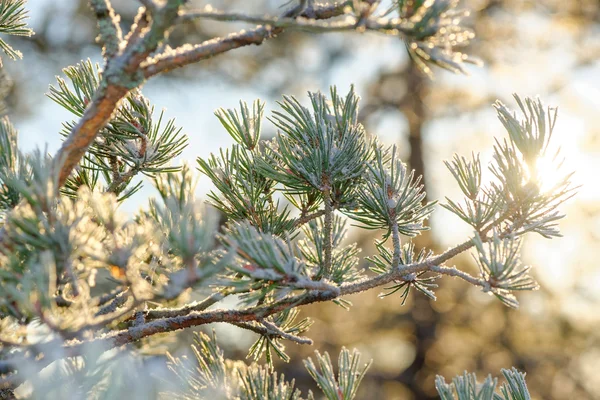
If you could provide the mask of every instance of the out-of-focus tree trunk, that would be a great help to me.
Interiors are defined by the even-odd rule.
[[[409,127],[409,137],[408,139],[410,148],[409,165],[415,171],[415,175],[425,177],[426,169],[424,164],[423,143],[422,131],[426,116],[424,101],[426,84],[426,79],[414,64],[412,62],[407,68],[406,76],[407,92],[400,108],[407,119]]]
[[[414,295],[412,309],[405,317],[411,318],[414,325],[414,335],[415,357],[411,365],[396,378],[410,389],[415,398],[420,400],[437,399],[438,397],[423,389],[431,385],[426,358],[429,350],[434,342],[439,316],[431,307],[427,297],[419,295]],[[400,109],[407,119],[409,128],[408,140],[410,148],[410,154],[408,159],[409,165],[415,172],[415,176],[422,176],[422,184],[425,184],[426,168],[424,160],[423,137],[423,126],[427,118],[426,108],[424,103],[428,81],[426,76],[422,73],[414,63],[410,63],[405,73],[407,88],[406,95],[401,104]],[[433,248],[431,236],[427,230],[414,241],[416,248]]]

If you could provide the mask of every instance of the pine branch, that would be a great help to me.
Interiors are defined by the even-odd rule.
[[[235,22],[245,22],[254,24],[267,25],[274,29],[299,30],[315,33],[338,32],[357,30],[367,30],[389,34],[394,33],[410,33],[413,28],[409,22],[396,19],[375,18],[363,20],[356,16],[352,16],[342,21],[328,22],[324,22],[320,19],[314,18],[295,18],[258,16],[254,16],[238,13],[228,13],[216,10],[211,11],[187,12],[180,16],[181,21],[200,19],[205,19],[218,21]],[[314,15],[321,16],[319,12],[314,10]],[[303,13],[307,13],[306,9]]]
[[[171,332],[195,326],[218,322],[232,323],[258,321],[285,310],[319,302],[330,301],[339,297],[364,291],[396,281],[403,280],[407,274],[421,272],[429,270],[434,266],[439,265],[473,246],[472,242],[468,241],[437,256],[429,258],[424,261],[405,266],[400,270],[354,283],[341,285],[338,290],[318,291],[311,291],[285,298],[272,304],[262,305],[239,310],[229,310],[193,311],[183,315],[178,312],[173,313],[178,315],[150,320],[124,330],[109,332],[105,336],[76,344],[66,344],[66,354],[76,355],[82,353],[87,345],[94,344],[100,345],[107,349],[121,346],[125,344],[135,342],[143,338],[162,333]],[[54,360],[46,360],[46,365]],[[166,309],[164,314],[168,315]]]
[[[390,283],[409,279],[408,275],[423,272],[429,270],[452,276],[457,276],[473,284],[480,286],[487,285],[484,281],[475,279],[467,274],[452,268],[439,267],[440,265],[475,245],[474,240],[469,240],[437,256],[430,257],[423,261],[403,266],[391,272],[351,284],[344,284],[339,287],[339,291],[335,290],[321,291],[316,290],[285,298],[272,304],[261,305],[240,310],[220,310],[196,312],[189,312],[185,315],[176,312],[177,316],[173,316],[147,321],[124,330],[109,333],[103,337],[79,344],[67,345],[65,354],[76,355],[81,353],[86,345],[93,343],[111,348],[134,342],[146,337],[161,333],[171,332],[189,327],[202,325],[217,322],[239,323],[245,325],[252,321],[260,321],[269,316],[293,308],[317,302],[330,301],[342,296],[360,292]],[[41,360],[36,362],[41,366],[46,365],[54,360]],[[10,377],[4,384],[14,383],[15,377]],[[220,299],[219,295],[212,299]],[[6,367],[13,365],[9,362]]]
[[[229,13],[213,10],[183,13],[180,18],[184,20],[201,18],[225,21],[256,23],[262,24],[254,29],[231,34],[221,39],[213,39],[193,47],[185,46],[158,56],[144,68],[145,77],[150,77],[162,72],[166,72],[233,49],[249,45],[260,45],[266,40],[281,34],[284,30],[297,29],[320,33],[356,30],[361,32],[366,30],[401,36],[408,42],[408,49],[425,73],[432,74],[427,64],[434,64],[451,71],[464,73],[463,63],[468,62],[479,64],[479,61],[469,58],[464,54],[452,51],[452,47],[466,43],[473,37],[473,33],[460,27],[454,22],[447,24],[451,19],[444,17],[447,11],[455,21],[460,15],[454,12],[457,1],[437,0],[422,6],[424,11],[416,14],[421,18],[416,20],[407,15],[392,19],[370,18],[370,14],[376,1],[370,0],[361,2],[348,1],[332,5],[316,5],[304,8],[303,13],[290,19],[289,12],[280,17],[249,16],[241,13]],[[341,15],[350,17],[343,21],[320,22]],[[356,15],[347,15],[347,10],[352,10],[355,4],[362,6]]]
[[[164,225],[170,254],[179,259],[183,268],[169,275],[170,281],[156,298],[169,299],[179,295],[183,290],[213,274],[225,266],[235,272],[235,276],[225,274],[220,283],[234,291],[216,293],[203,302],[177,309],[135,313],[136,324],[89,341],[111,348],[157,334],[214,322],[241,323],[260,322],[271,316],[282,315],[300,306],[322,301],[343,301],[340,297],[392,283],[393,292],[404,288],[403,300],[411,287],[434,299],[432,277],[420,277],[430,271],[458,277],[493,293],[509,306],[516,306],[516,301],[509,291],[534,289],[533,285],[518,261],[519,246],[515,239],[526,227],[526,219],[520,207],[508,207],[471,239],[437,256],[424,254],[414,255],[410,244],[400,251],[399,226],[408,234],[419,230],[422,219],[428,215],[429,209],[423,206],[421,189],[395,155],[395,149],[386,151],[378,147],[370,154],[367,149],[351,143],[365,141],[363,133],[356,124],[356,98],[352,90],[344,101],[332,89],[333,107],[329,106],[322,94],[311,95],[313,112],[303,107],[295,99],[289,98],[281,106],[292,117],[277,111],[275,122],[289,137],[279,136],[280,147],[273,151],[282,161],[275,166],[295,160],[305,178],[283,176],[288,183],[308,192],[303,201],[302,210],[310,209],[309,194],[326,192],[323,199],[326,205],[323,224],[312,220],[305,229],[307,245],[300,246],[301,259],[292,241],[257,229],[246,221],[231,224],[222,238],[228,257],[221,255],[207,257],[212,230],[195,211],[192,195],[193,187],[188,168],[183,168],[181,175],[167,174],[156,182],[166,207],[151,207],[151,214],[157,223]],[[394,246],[393,255],[379,244],[380,258],[373,259],[377,276],[352,282],[356,275],[352,273],[354,250],[337,253],[343,236],[343,226],[327,207],[328,190],[335,186],[338,198],[343,196],[343,184],[349,179],[348,168],[361,172],[359,160],[366,156],[372,161],[365,176],[370,190],[358,192],[364,209],[370,209],[371,213],[358,214],[365,224],[390,228]],[[33,165],[35,182],[31,194],[26,187],[20,189],[40,216],[47,212],[50,223],[58,224],[45,188],[54,188],[51,176],[40,163]],[[473,246],[477,247],[482,280],[454,268],[443,268],[442,264]],[[134,304],[121,310],[118,304],[111,313],[73,331],[55,327],[64,339],[79,337],[81,332],[95,329],[130,312],[140,301],[132,290]],[[249,124],[230,113],[227,125],[240,142],[254,148],[257,136]],[[247,308],[205,311],[205,307],[232,293],[245,293]],[[310,273],[311,265],[332,267],[336,254],[343,254],[326,276],[333,281],[317,280]],[[497,157],[505,162],[500,173],[507,183],[512,178],[510,153],[504,152]],[[21,223],[20,228],[37,241],[48,240],[30,227]],[[467,196],[475,197],[477,188],[466,181],[479,179],[473,176],[463,182]],[[114,234],[113,217],[102,216],[98,220]],[[307,147],[307,156],[286,149],[297,148],[294,141]],[[117,245],[113,265],[126,267],[126,262],[119,261]],[[267,344],[283,357],[284,353],[274,341]],[[71,353],[88,342],[68,345]],[[280,173],[275,169],[265,161],[265,172]],[[457,168],[457,181],[467,170]],[[510,221],[500,233],[497,226],[506,221]],[[208,262],[206,267],[198,268],[200,258]],[[326,246],[333,248],[327,262]],[[254,354],[262,354],[262,343]],[[488,250],[482,246],[489,242]]]
[[[63,186],[69,177],[73,169],[77,166],[99,131],[106,125],[121,100],[128,94],[130,90],[140,85],[144,81],[139,75],[138,69],[140,65],[158,46],[167,31],[176,20],[179,8],[183,4],[183,0],[169,0],[161,8],[156,10],[151,28],[137,44],[116,57],[114,61],[109,63],[98,88],[79,121],[73,128],[54,158],[54,172],[58,178],[58,187]],[[0,230],[0,248],[6,239],[6,228],[4,225]]]

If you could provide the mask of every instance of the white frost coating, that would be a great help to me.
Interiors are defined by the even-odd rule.
[[[414,281],[418,278],[417,277],[416,273],[409,273],[411,274],[404,275],[402,278],[406,281]]]
[[[412,230],[418,230],[422,228],[422,224],[418,223],[413,223],[415,224],[406,224],[401,226],[405,229]]]
[[[124,143],[125,150],[132,156],[137,159],[141,157],[139,157],[140,148],[139,144],[135,141],[128,141]]]
[[[153,145],[149,143],[147,143],[146,148],[145,159],[149,160],[153,160],[156,155],[158,155],[158,153],[157,148]]]

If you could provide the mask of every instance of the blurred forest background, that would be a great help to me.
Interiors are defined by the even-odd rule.
[[[167,107],[167,116],[176,118],[191,140],[181,159],[195,166],[195,160],[232,143],[212,113],[217,107],[234,108],[240,99],[251,101],[260,96],[271,110],[282,93],[303,96],[306,91],[325,90],[334,83],[344,93],[353,82],[362,99],[361,116],[367,130],[389,144],[397,143],[407,164],[424,176],[429,199],[458,198],[459,190],[442,162],[456,152],[466,156],[472,151],[482,151],[483,160],[489,159],[494,136],[506,135],[491,106],[496,98],[515,109],[511,94],[539,95],[546,104],[560,107],[554,142],[562,147],[566,170],[576,170],[575,181],[583,185],[577,196],[562,209],[568,215],[560,224],[564,237],[550,242],[534,235],[525,239],[524,260],[533,266],[542,290],[518,296],[522,307],[516,312],[464,282],[448,278],[442,279],[435,303],[420,295],[412,296],[404,307],[396,296],[379,299],[375,290],[348,298],[354,305],[349,312],[331,303],[306,307],[301,312],[316,321],[308,335],[315,341],[314,349],[291,344],[292,362],[278,368],[306,389],[311,383],[299,360],[316,349],[337,354],[342,346],[359,348],[365,359],[375,359],[358,398],[373,399],[435,399],[434,378],[437,373],[450,377],[465,370],[477,372],[480,377],[513,366],[525,371],[533,397],[543,399],[599,399],[600,393],[600,269],[598,265],[600,229],[600,3],[596,0],[463,0],[463,6],[473,11],[468,21],[477,35],[467,52],[482,59],[485,66],[469,68],[470,76],[457,76],[436,68],[433,80],[422,74],[410,61],[400,39],[369,34],[344,33],[313,35],[300,32],[286,33],[260,46],[243,48],[149,81],[142,90],[158,108]],[[100,62],[100,50],[94,42],[97,27],[85,0],[29,0],[30,23],[36,34],[32,39],[8,39],[24,53],[24,62],[5,62],[4,71],[14,81],[7,99],[12,119],[20,132],[20,145],[26,150],[46,146],[52,154],[60,146],[60,124],[70,118],[65,110],[43,96],[62,68],[88,58]],[[417,239],[417,245],[442,250],[465,239],[469,227],[440,207],[430,221],[433,231]],[[173,45],[188,41],[194,43],[249,27],[245,24],[199,21],[175,30],[171,38]],[[192,0],[192,6],[244,11],[251,14],[279,15],[285,0]],[[255,337],[236,328],[219,326],[218,331],[223,347],[231,350],[230,356],[242,358]],[[132,0],[112,0],[116,9],[123,17],[122,26],[128,28],[139,4]],[[354,229],[349,240],[358,241],[365,257],[372,253],[373,233]],[[156,193],[148,186],[121,207],[127,212],[134,212],[147,197]],[[157,338],[150,350],[173,349],[191,338],[190,332],[183,332],[176,343]],[[464,269],[475,269],[472,259],[465,257],[454,260]],[[209,180],[202,178],[199,187],[199,197],[210,191]],[[266,134],[274,134],[268,123]]]

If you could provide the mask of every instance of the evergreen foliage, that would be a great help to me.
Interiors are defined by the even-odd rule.
[[[442,400],[530,400],[531,398],[525,382],[525,374],[520,372],[514,368],[508,370],[503,368],[502,373],[506,381],[499,387],[500,393],[496,391],[498,384],[497,378],[492,378],[490,374],[486,378],[483,383],[478,383],[475,374],[468,374],[466,371],[462,376],[458,376],[453,379],[451,384],[447,384],[442,376],[437,376],[436,381],[436,388],[440,395]]]
[[[386,147],[368,134],[358,119],[359,98],[352,88],[343,96],[332,86],[330,94],[308,93],[308,103],[287,95],[267,120],[278,130],[275,139],[262,139],[264,102],[240,103],[240,110],[217,110],[216,116],[237,144],[197,162],[197,169],[215,184],[208,201],[228,220],[221,228],[214,217],[194,196],[195,172],[188,166],[175,166],[172,161],[187,146],[187,138],[171,119],[165,122],[138,88],[145,78],[233,49],[230,37],[174,50],[162,46],[171,27],[188,18],[207,18],[266,24],[239,35],[256,44],[288,28],[313,31],[374,30],[403,38],[412,57],[428,73],[430,63],[459,72],[469,58],[454,49],[470,40],[472,33],[460,25],[461,15],[454,0],[396,1],[391,9],[377,16],[378,1],[355,1],[324,5],[302,0],[278,19],[212,11],[194,12],[183,8],[183,1],[143,1],[139,16],[126,38],[122,38],[119,21],[107,0],[90,2],[99,20],[100,40],[104,46],[105,65],[94,65],[88,60],[67,68],[47,95],[77,118],[64,124],[64,145],[54,158],[40,151],[25,156],[18,151],[16,130],[5,117],[0,123],[0,314],[1,387],[6,390],[20,389],[32,397],[115,398],[128,391],[141,398],[300,399],[301,391],[272,369],[275,356],[287,362],[285,343],[312,344],[304,335],[312,321],[298,318],[299,306],[328,300],[348,309],[352,305],[344,296],[383,286],[385,296],[399,293],[403,305],[411,290],[435,300],[436,281],[445,275],[458,277],[499,298],[506,306],[519,307],[514,291],[538,289],[519,257],[522,236],[532,232],[550,238],[560,235],[555,222],[563,216],[557,208],[575,192],[566,173],[550,189],[543,187],[536,162],[547,153],[557,111],[544,108],[538,99],[514,97],[523,115],[519,117],[498,101],[495,107],[508,136],[497,140],[489,167],[493,180],[484,182],[479,154],[467,159],[458,155],[446,164],[466,198],[461,203],[448,199],[444,206],[473,228],[472,237],[440,254],[416,249],[410,239],[427,229],[426,221],[437,205],[428,202],[420,180],[399,157],[396,147]],[[124,344],[150,342],[152,336],[211,323],[227,323],[260,335],[249,351],[252,365],[226,359],[214,336],[199,333],[191,350],[196,358],[168,355],[169,363],[152,369],[142,351],[119,351]],[[369,364],[361,366],[358,351],[341,350],[336,371],[327,352],[304,364],[327,400],[354,399]],[[442,399],[515,399],[530,399],[522,374],[515,369],[502,371],[507,382],[495,393],[497,381],[488,376],[482,385],[467,373],[447,385],[441,377],[435,382]],[[382,234],[375,256],[367,259],[374,275],[359,268],[358,245],[345,243],[349,221]],[[141,187],[132,181],[139,173],[148,177],[160,195],[130,219],[117,207]],[[25,35],[23,1],[0,2],[0,32]],[[480,273],[477,277],[443,263],[474,248]],[[190,303],[185,300],[190,291],[207,295],[202,301]],[[107,291],[98,282],[110,279],[114,289]],[[9,57],[19,54],[0,41]],[[145,388],[133,387],[138,378]]]
[[[25,20],[27,19],[27,12],[25,8],[25,0],[0,0],[0,33],[8,35],[25,36],[31,36],[34,32],[27,27]],[[14,60],[22,58],[21,52],[12,48],[9,44],[2,39],[0,39],[0,49],[10,58]],[[2,65],[0,59],[0,66]]]

